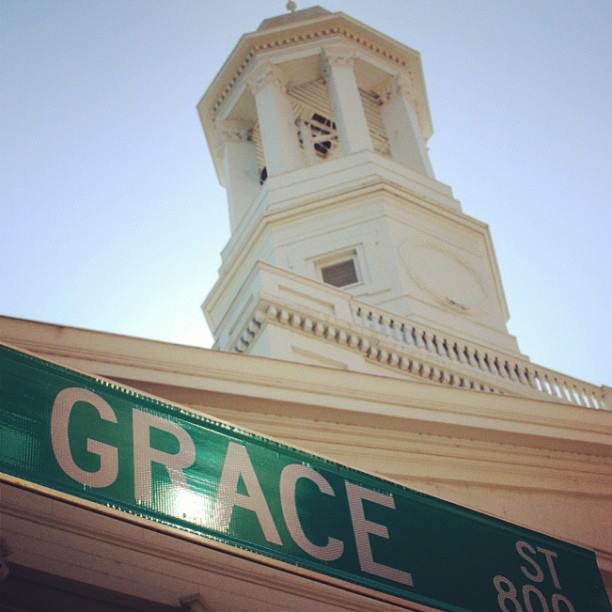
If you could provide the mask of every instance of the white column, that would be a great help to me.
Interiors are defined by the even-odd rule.
[[[223,122],[219,127],[218,133],[222,150],[224,180],[224,184],[227,194],[231,230],[233,231],[257,196],[260,189],[258,168],[255,143],[250,140],[251,127],[245,124],[230,122]]]
[[[410,169],[430,177],[434,178],[434,175],[413,103],[410,93],[411,88],[407,78],[397,76],[385,93],[386,100],[381,109],[381,114],[390,146],[392,158]]]
[[[323,50],[323,65],[328,85],[329,97],[343,153],[348,154],[363,150],[369,150],[373,148],[362,102],[354,72],[354,53],[351,48],[331,47]]]
[[[268,176],[272,176],[300,168],[304,166],[304,161],[298,138],[294,115],[290,102],[286,94],[286,87],[278,68],[271,63],[267,62],[258,66],[250,76],[248,82],[256,101],[257,112]]]

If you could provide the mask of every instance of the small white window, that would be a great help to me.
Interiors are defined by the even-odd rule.
[[[332,286],[353,289],[361,286],[367,282],[366,273],[364,266],[363,244],[357,244],[348,248],[344,248],[331,252],[306,259],[312,262],[314,277],[323,282]]]
[[[342,287],[354,284],[359,281],[354,259],[352,256],[351,258],[337,263],[321,267],[321,274],[324,282],[337,287]]]

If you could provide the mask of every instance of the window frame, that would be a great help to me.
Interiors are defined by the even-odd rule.
[[[316,258],[314,262],[315,273],[318,280],[328,286],[338,289],[350,289],[364,285],[364,280],[363,267],[360,262],[359,247],[352,247],[345,249]],[[353,263],[355,274],[357,280],[355,282],[340,286],[334,285],[325,281],[323,275],[323,269],[346,262],[351,260]]]

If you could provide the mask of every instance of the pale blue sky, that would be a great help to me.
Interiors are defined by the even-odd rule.
[[[284,12],[284,1],[128,0],[0,0],[0,314],[205,346],[211,342],[199,305],[217,277],[221,250],[229,235],[224,191],[218,185],[194,106],[242,33],[256,29],[262,19]],[[421,52],[435,132],[429,147],[438,179],[451,185],[465,212],[490,224],[511,314],[510,331],[517,335],[522,351],[538,363],[593,382],[612,384],[612,301],[610,251],[612,228],[612,2],[608,0],[367,0],[333,0],[323,5],[330,10],[341,10]]]

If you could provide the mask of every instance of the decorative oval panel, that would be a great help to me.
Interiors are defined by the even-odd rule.
[[[462,311],[473,311],[484,301],[486,294],[477,272],[462,260],[446,250],[425,244],[417,245],[404,244],[400,249],[400,254],[403,262],[409,273],[419,287],[434,297],[438,302]]]

